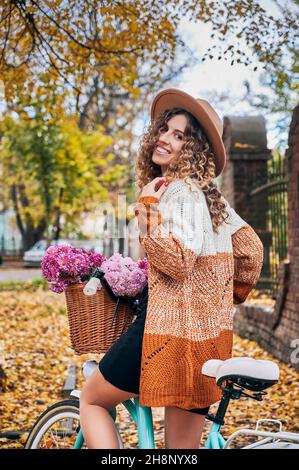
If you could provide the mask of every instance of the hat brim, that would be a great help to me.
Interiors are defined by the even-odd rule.
[[[223,141],[213,121],[208,113],[197,100],[187,93],[179,89],[169,88],[159,92],[154,99],[151,106],[151,120],[155,119],[167,109],[178,107],[189,111],[199,122],[206,134],[215,155],[215,163],[216,169],[215,174],[216,178],[222,171],[226,162],[226,153]]]

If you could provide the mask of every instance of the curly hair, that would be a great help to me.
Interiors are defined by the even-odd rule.
[[[144,186],[157,177],[162,176],[161,167],[152,161],[152,155],[160,133],[168,121],[174,116],[180,114],[186,115],[187,123],[184,134],[185,136],[185,141],[176,159],[172,160],[169,164],[166,171],[163,175],[170,182],[177,179],[184,179],[192,191],[191,184],[186,181],[189,178],[195,179],[200,186],[205,195],[210,214],[213,227],[213,231],[218,233],[219,226],[227,220],[229,216],[224,200],[213,179],[215,178],[215,157],[205,133],[199,122],[192,114],[185,110],[180,108],[172,108],[164,112],[155,120],[151,122],[141,139],[138,151],[138,157],[135,164],[136,178],[135,186],[137,187],[136,192],[137,199],[138,198]]]

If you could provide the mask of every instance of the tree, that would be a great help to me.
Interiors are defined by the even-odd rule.
[[[27,94],[27,86],[37,83],[39,73],[47,72],[50,79],[68,86],[76,102],[77,110],[82,109],[81,99],[90,84],[94,84],[97,76],[106,85],[117,83],[133,97],[139,96],[139,89],[136,83],[140,64],[149,64],[148,74],[151,80],[158,80],[165,67],[166,59],[173,59],[177,45],[183,42],[176,31],[182,15],[191,20],[205,23],[210,22],[220,42],[214,51],[207,51],[202,59],[211,58],[219,53],[233,62],[235,61],[249,65],[252,61],[248,54],[229,43],[231,37],[243,38],[261,63],[277,67],[279,63],[280,52],[285,44],[293,44],[296,31],[296,16],[292,15],[277,19],[270,15],[255,1],[244,0],[240,1],[232,0],[220,1],[204,0],[196,2],[192,0],[166,0],[162,3],[158,0],[116,0],[108,1],[86,0],[82,1],[42,0],[1,0],[0,56],[0,76],[3,80],[6,100],[11,103],[17,95]]]
[[[298,103],[298,62],[299,56],[298,47],[295,47],[290,40],[277,54],[277,65],[274,69],[270,64],[265,63],[265,70],[260,80],[262,85],[267,89],[267,93],[256,93],[251,89],[250,84],[246,81],[247,93],[247,98],[250,104],[258,109],[265,110],[269,113],[279,116],[272,129],[276,133],[277,143],[277,147],[287,147],[288,131],[293,110]],[[292,17],[294,14],[294,8],[298,10],[299,0],[292,1],[293,8],[292,9],[286,5],[283,5],[279,2],[275,2],[280,10],[282,15]],[[270,131],[270,123],[268,128]]]
[[[273,18],[255,1],[220,1],[166,0],[162,3],[157,0],[118,0],[106,1],[88,0],[63,2],[59,0],[0,0],[0,76],[8,113],[18,112],[18,102],[43,100],[42,112],[51,114],[53,121],[67,109],[73,114],[75,108],[78,118],[78,125],[74,123],[76,136],[79,129],[84,134],[95,131],[100,124],[103,134],[112,139],[110,146],[103,153],[103,157],[111,152],[115,157],[106,162],[106,167],[101,176],[102,185],[109,194],[129,186],[128,192],[132,194],[132,176],[128,158],[133,144],[132,123],[148,104],[153,93],[192,61],[192,52],[178,35],[178,26],[182,17],[201,23],[211,23],[218,43],[205,53],[201,60],[217,57],[249,65],[253,62],[246,52],[230,43],[231,39],[244,39],[261,63],[274,70],[279,66],[280,54],[286,44],[293,44],[296,30],[296,18],[292,15],[285,15],[280,19]],[[62,188],[56,197],[57,207],[61,207],[67,188]],[[178,68],[174,56],[180,47],[185,60]],[[60,209],[56,209],[56,234],[59,233]],[[96,180],[100,175],[94,174]]]
[[[43,111],[43,101],[39,100],[34,107],[34,111],[19,103],[19,110],[17,118],[6,115],[0,123],[1,144],[0,149],[0,161],[1,173],[0,177],[1,197],[5,207],[13,206],[18,227],[22,236],[24,249],[28,249],[46,233],[48,239],[57,239],[60,234],[62,220],[68,226],[79,226],[82,220],[82,214],[95,209],[101,201],[106,201],[110,182],[120,178],[127,168],[121,165],[108,167],[114,156],[109,150],[113,140],[104,134],[100,126],[95,131],[83,132],[79,129],[74,118],[70,116],[55,119]],[[47,233],[48,227],[52,227],[52,233]]]

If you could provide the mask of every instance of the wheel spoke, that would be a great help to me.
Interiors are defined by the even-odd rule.
[[[80,421],[79,400],[66,400],[53,405],[47,409],[38,419],[31,430],[27,438],[25,445],[26,449],[33,449],[70,448],[74,448],[80,429]],[[122,440],[118,430],[118,428],[116,428],[119,438],[121,449],[122,447]],[[86,444],[83,442],[81,448],[86,448]],[[78,442],[82,443],[82,434]]]
[[[66,400],[50,407],[36,422],[29,434],[24,448],[39,448],[43,449],[60,448],[73,448],[80,428],[79,409],[79,402],[71,400]]]

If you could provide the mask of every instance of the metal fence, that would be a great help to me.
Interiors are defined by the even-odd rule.
[[[1,236],[0,237],[0,254],[3,259],[3,257],[14,258],[21,258],[23,255],[23,251],[25,251],[21,248],[19,243],[14,236],[12,236],[8,238],[3,235]]]
[[[278,285],[278,267],[281,261],[288,257],[288,212],[287,181],[285,167],[285,157],[279,153],[274,153],[267,163],[267,181],[262,182],[257,178],[253,189],[250,193],[251,201],[251,206],[254,211],[254,228],[259,228],[265,236],[263,241],[264,251],[264,262],[259,282],[257,287],[266,289],[270,291],[275,299],[277,295]]]

